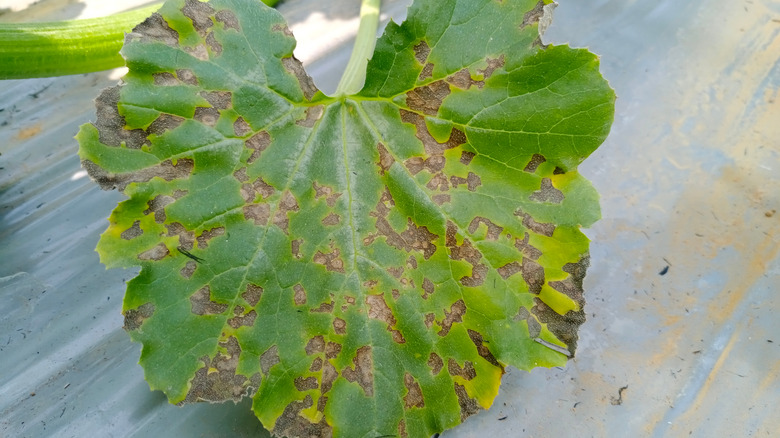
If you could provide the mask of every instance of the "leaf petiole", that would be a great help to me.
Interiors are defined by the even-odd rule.
[[[381,0],[362,0],[360,15],[360,22],[355,43],[349,60],[346,68],[341,78],[334,97],[348,96],[356,93],[360,91],[365,83],[367,62],[373,54],[376,43],[376,35],[378,26]]]

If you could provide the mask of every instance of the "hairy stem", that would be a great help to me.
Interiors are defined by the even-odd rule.
[[[360,23],[356,39],[351,56],[334,95],[337,97],[355,94],[362,89],[365,82],[367,64],[369,59],[373,54],[376,42],[376,36],[379,20],[380,4],[381,0],[362,0],[360,15]]]

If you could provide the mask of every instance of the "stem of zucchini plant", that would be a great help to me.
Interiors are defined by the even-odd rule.
[[[348,63],[339,83],[334,97],[339,97],[351,95],[360,91],[365,83],[367,63],[375,48],[381,0],[362,0],[360,15],[360,22],[355,43]]]
[[[158,9],[160,4],[107,17],[81,20],[35,23],[0,23],[0,79],[14,79],[59,76],[100,71],[123,66],[125,61],[119,54],[126,33]]]

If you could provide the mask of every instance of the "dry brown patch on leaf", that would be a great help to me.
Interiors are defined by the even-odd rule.
[[[357,350],[356,355],[353,359],[354,367],[347,367],[342,372],[342,376],[348,381],[353,383],[356,382],[361,386],[366,396],[373,397],[374,393],[373,384],[373,364],[371,346],[363,346]]]
[[[418,77],[420,81],[431,78],[434,75],[432,75],[434,68],[434,64],[430,63],[426,63],[420,73]]]
[[[311,77],[306,72],[301,62],[293,56],[292,57],[284,58],[282,60],[283,65],[286,70],[297,78],[304,96],[308,101],[319,91],[315,85]],[[288,28],[286,32],[290,32]]]
[[[331,207],[335,206],[337,200],[342,194],[334,191],[331,187],[323,186],[319,185],[317,182],[313,182],[313,188],[315,191],[315,199],[325,198],[328,206]]]
[[[271,368],[281,362],[278,353],[278,349],[277,345],[273,345],[260,355],[260,364],[261,370],[264,375],[268,375]]]
[[[421,252],[426,260],[430,258],[436,251],[436,246],[433,242],[438,239],[438,235],[431,233],[426,226],[419,227],[414,224],[410,218],[407,219],[407,229],[400,234],[395,231],[387,220],[387,216],[390,210],[390,206],[394,205],[392,197],[386,188],[377,205],[376,210],[369,214],[377,219],[376,222],[377,234],[368,236],[363,243],[369,246],[378,235],[385,236],[387,244],[394,248],[408,252],[415,250]]]
[[[184,47],[184,51],[197,59],[201,61],[209,61],[208,51],[205,45],[202,43],[192,47]]]
[[[220,112],[216,108],[210,107],[196,107],[193,118],[196,121],[210,127],[215,127],[218,121],[220,116]]]
[[[446,309],[444,312],[445,316],[441,323],[441,329],[437,334],[442,337],[447,335],[451,329],[454,323],[461,323],[463,315],[465,315],[466,311],[466,307],[465,302],[461,299],[452,304],[449,313]]]
[[[143,211],[143,215],[148,215],[154,212],[155,222],[160,223],[164,223],[167,218],[164,208],[174,202],[175,202],[175,198],[165,195],[159,195],[147,202],[147,209]]]
[[[407,394],[403,397],[405,410],[413,407],[424,408],[425,405],[421,388],[419,384],[410,373],[406,372],[404,376],[404,383],[407,389]]]
[[[306,292],[304,288],[301,284],[296,284],[293,288],[294,294],[293,299],[294,297],[294,302],[296,306],[300,306],[305,304],[307,299]]]
[[[141,129],[126,129],[126,118],[120,114],[118,108],[121,86],[115,86],[104,89],[96,99],[97,118],[93,125],[98,131],[99,135],[99,141],[106,146],[119,147],[124,142],[126,147],[132,149],[140,149],[144,144],[149,145],[146,132]]]
[[[503,371],[503,367],[499,363],[487,346],[486,342],[483,338],[482,334],[474,330],[468,329],[467,331],[470,338],[477,348],[478,354],[491,364],[502,369]]]
[[[272,436],[331,438],[333,433],[324,416],[318,423],[313,423],[308,419],[300,415],[303,410],[313,407],[313,402],[311,395],[307,394],[303,401],[294,401],[286,406],[281,416],[277,419],[272,432]]]
[[[203,91],[198,94],[202,97],[213,107],[219,110],[224,110],[232,107],[232,93],[228,91]]]
[[[582,306],[584,303],[583,289],[582,285],[589,263],[589,257],[586,256],[576,263],[567,263],[561,269],[571,275],[562,281],[555,281],[549,283],[551,287],[563,293]]]
[[[289,218],[288,213],[292,212],[296,212],[300,209],[297,201],[290,191],[285,191],[282,195],[280,200],[278,209],[274,217],[274,224],[283,230],[285,234],[288,234],[289,222]]]
[[[390,273],[393,277],[398,278],[396,279],[401,278],[402,275],[404,271],[404,267],[390,267],[386,269],[388,273]]]
[[[485,224],[487,228],[487,239],[490,240],[498,240],[498,239],[503,231],[503,228],[497,225],[490,220],[484,217],[476,216],[470,223],[468,227],[468,231],[471,235],[475,233],[480,224]]]
[[[482,258],[481,252],[474,247],[469,239],[464,239],[461,245],[457,245],[457,228],[453,223],[448,221],[446,231],[446,246],[450,251],[450,255],[453,260],[464,260],[473,266],[471,277],[464,277],[460,279],[461,283],[465,286],[470,287],[475,287],[484,283],[488,270],[486,265],[479,263]]]
[[[538,298],[534,299],[535,304],[531,311],[538,319],[541,323],[546,324],[547,328],[561,341],[565,343],[569,352],[569,357],[574,357],[578,339],[578,328],[585,322],[586,318],[582,308],[578,311],[569,311],[564,316],[557,313]]]
[[[179,245],[178,249],[186,251],[193,249],[195,238],[194,233],[188,230],[180,223],[176,222],[169,224],[165,224],[165,226],[168,231],[167,236],[170,237],[179,236]]]
[[[466,151],[462,151],[460,161],[463,165],[470,165],[471,162],[475,156],[475,152]]]
[[[324,105],[316,105],[318,106],[308,107],[305,111],[306,116],[305,119],[295,121],[297,125],[310,128],[314,127],[316,123],[322,116],[324,112]]]
[[[529,162],[524,169],[524,172],[535,173],[539,166],[545,162],[546,162],[546,158],[539,154],[534,154]]]
[[[164,243],[161,243],[156,246],[138,255],[138,259],[144,261],[157,261],[161,260],[171,254],[170,253],[167,247]]]
[[[217,41],[215,36],[213,32],[209,32],[205,39],[206,43],[211,51],[215,56],[221,56],[223,48],[221,44]]]
[[[534,232],[548,237],[552,237],[555,230],[555,225],[550,223],[540,223],[535,220],[530,214],[526,213],[519,209],[513,214],[516,216],[522,218],[522,222],[525,227],[530,230]]]
[[[473,172],[469,172],[466,178],[456,176],[452,176],[450,179],[451,184],[456,188],[460,185],[467,185],[468,191],[474,192],[477,187],[481,185],[481,178]]]
[[[140,227],[140,220],[136,220],[131,227],[121,233],[120,237],[125,240],[131,240],[142,235],[144,231]]]
[[[542,256],[542,251],[533,246],[529,244],[530,237],[529,233],[525,232],[524,235],[524,239],[522,240],[515,238],[515,247],[526,257],[532,260],[537,260]]]
[[[238,117],[233,126],[236,137],[244,137],[252,132],[251,126],[247,123],[243,117]]]
[[[395,160],[383,144],[380,141],[377,145],[380,159],[378,163],[380,170],[381,175],[384,175],[389,169],[395,161]]]
[[[531,201],[559,204],[565,199],[563,192],[554,187],[550,178],[543,178],[541,181],[541,186],[539,191],[534,192],[529,196]]]
[[[217,303],[211,300],[211,295],[210,286],[206,285],[193,294],[190,298],[192,313],[198,315],[207,315],[220,314],[226,311],[229,305],[223,304]]]
[[[534,294],[539,294],[545,282],[545,277],[544,268],[535,261],[527,258],[523,258],[522,267],[522,275],[524,280],[527,284],[530,292]]]
[[[435,316],[434,313],[429,313],[425,315],[424,323],[427,328],[431,328],[432,327],[435,320]]]
[[[158,73],[153,73],[154,86],[175,86],[180,84],[180,82],[172,73],[168,72],[162,72]]]
[[[309,369],[310,372],[318,372],[322,369],[323,363],[323,359],[320,357],[316,357],[312,363]]]
[[[298,377],[294,379],[294,384],[297,390],[302,392],[319,388],[319,384],[316,377]]]
[[[247,163],[250,164],[257,160],[260,156],[263,151],[271,144],[271,139],[270,134],[266,131],[260,131],[245,141],[246,148],[251,150],[252,152],[251,156],[248,158]]]
[[[281,33],[288,37],[294,37],[294,35],[287,25],[285,24],[277,24],[272,27],[272,31]]]
[[[159,13],[155,12],[144,21],[135,27],[132,32],[126,35],[125,43],[138,39],[144,43],[151,43],[156,41],[161,42],[171,47],[177,48],[179,45],[179,36],[178,32],[172,29]]]
[[[244,300],[252,307],[256,307],[260,300],[263,292],[263,288],[257,285],[251,283],[247,285],[245,292],[241,295]]]
[[[464,366],[462,368],[455,359],[450,358],[448,361],[448,373],[452,376],[457,376],[469,381],[473,379],[477,376],[476,371],[474,367],[472,362],[468,360],[464,362]]]
[[[199,248],[203,249],[208,247],[208,242],[212,239],[216,237],[221,236],[225,234],[225,227],[217,227],[209,230],[203,231],[200,236],[197,237],[198,247]]]
[[[433,375],[437,375],[442,370],[443,366],[443,360],[439,355],[434,352],[431,352],[427,364],[431,369]]]
[[[424,278],[422,286],[423,292],[422,298],[427,300],[429,296],[430,296],[434,293],[435,289],[435,287],[432,281],[427,278]]]
[[[432,197],[433,202],[440,206],[446,203],[452,202],[451,201],[451,196],[448,194],[437,194]]]
[[[448,83],[442,80],[439,80],[426,85],[415,88],[406,93],[406,104],[412,111],[419,112],[432,116],[436,116],[443,100],[450,94],[450,87]]]
[[[408,438],[408,434],[406,430],[406,426],[405,419],[403,419],[399,422],[398,429],[398,433],[401,438]]]
[[[455,392],[457,396],[460,408],[461,414],[461,422],[466,420],[470,416],[479,412],[480,408],[476,400],[470,397],[469,396],[464,386],[461,385],[456,382],[455,381],[454,386]]]
[[[216,12],[208,3],[204,3],[197,0],[186,0],[183,8],[182,9],[182,13],[192,21],[194,29],[202,36],[204,36],[208,30],[214,24],[211,16]]]
[[[215,15],[216,21],[224,24],[224,29],[233,29],[237,31],[241,30],[237,18],[233,12],[229,10],[220,10]]]
[[[335,304],[333,300],[321,303],[319,307],[315,309],[311,309],[309,313],[332,313],[334,308]],[[332,298],[332,293],[331,296]]]
[[[334,366],[329,361],[325,361],[323,365],[321,380],[322,382],[320,388],[321,393],[325,394],[330,391],[334,382],[338,377],[338,372]],[[327,401],[327,397],[323,397],[319,400],[323,400]],[[323,412],[321,408],[317,407],[320,412]],[[324,409],[324,403],[322,407]]]
[[[407,267],[410,269],[416,270],[418,268],[418,264],[416,259],[414,256],[410,255],[407,260]]]
[[[339,224],[340,222],[340,216],[337,214],[333,213],[329,213],[326,217],[321,220],[322,224],[326,226],[334,226]]]
[[[255,225],[259,225],[263,226],[267,225],[268,221],[270,217],[270,205],[265,203],[261,203],[259,204],[252,204],[244,206],[243,209],[245,220],[249,221],[253,221]]]
[[[128,310],[124,312],[124,329],[127,331],[134,331],[141,327],[144,322],[154,314],[155,306],[151,303],[145,303],[137,308]]]
[[[334,272],[345,273],[343,260],[340,257],[340,250],[336,247],[332,252],[328,253],[324,253],[318,250],[313,259],[314,263],[316,263],[325,266],[328,271]]]
[[[466,143],[467,139],[464,133],[457,129],[453,128],[449,138],[446,143],[438,143],[430,133],[425,123],[425,119],[422,115],[402,109],[399,109],[401,120],[405,123],[413,124],[416,128],[416,137],[423,143],[426,153],[430,156],[442,155],[446,150],[454,148]]]
[[[485,83],[481,80],[476,80],[472,79],[470,71],[466,68],[465,68],[446,78],[447,82],[461,89],[467,90],[471,88],[471,86],[476,86],[481,89],[484,87]]]
[[[189,85],[197,86],[199,83],[197,78],[192,70],[186,69],[177,69],[176,74],[177,78],[183,83]]]
[[[154,135],[159,136],[163,135],[166,131],[173,130],[179,127],[185,120],[183,117],[163,113],[149,125],[146,131],[148,135]]]
[[[540,20],[544,14],[544,8],[545,4],[544,0],[539,0],[532,10],[528,12],[524,15],[523,20],[520,26],[521,30],[529,26],[533,25],[538,24]]]
[[[334,330],[336,334],[341,335],[345,335],[346,333],[346,321],[338,317],[334,319],[333,324]]]
[[[443,192],[449,190],[449,183],[447,177],[443,173],[439,173],[434,175],[432,179],[427,183],[426,187],[430,190],[434,191],[439,190]]]
[[[291,253],[296,259],[300,259],[302,256],[302,254],[300,250],[301,246],[303,243],[303,239],[296,239],[291,241]]]
[[[204,356],[200,359],[205,365],[197,371],[190,383],[190,388],[186,397],[182,403],[189,403],[201,401],[220,402],[228,400],[239,401],[259,386],[261,378],[258,372],[250,378],[236,373],[241,351],[237,338],[231,336],[226,341],[219,344],[221,348],[225,349],[227,353],[218,352],[212,361],[208,356]]]
[[[326,344],[325,351],[326,359],[334,359],[338,356],[342,349],[342,345],[335,342],[329,342]]]
[[[325,349],[325,341],[323,335],[317,335],[309,340],[305,348],[306,355],[311,355],[317,353],[324,353]]]
[[[491,77],[495,71],[499,68],[503,67],[505,64],[505,59],[503,54],[496,58],[486,58],[487,65],[485,69],[478,70],[478,73],[482,75],[485,81],[486,80]]]
[[[425,40],[421,40],[418,44],[413,47],[415,55],[416,60],[421,64],[425,63],[431,51],[431,50],[428,44]]]
[[[510,263],[498,268],[497,271],[502,278],[507,279],[513,275],[517,273],[522,271],[522,265],[516,261]]]
[[[197,262],[193,261],[194,260],[189,260],[184,267],[180,270],[180,274],[183,278],[187,279],[191,278],[195,271],[197,267]]]
[[[110,174],[90,160],[85,160],[81,162],[82,166],[94,181],[98,183],[102,189],[107,190],[116,189],[122,192],[130,183],[147,182],[156,177],[159,177],[167,181],[170,181],[187,177],[191,174],[194,167],[194,163],[193,159],[183,158],[178,160],[174,165],[171,160],[166,160],[159,164],[154,166],[132,172],[117,174]]]
[[[257,313],[254,309],[245,315],[241,314],[244,311],[242,306],[236,306],[236,309],[241,309],[240,313],[231,318],[227,322],[232,328],[237,329],[242,326],[251,327],[253,326],[257,317]]]
[[[273,195],[276,191],[274,187],[265,182],[261,176],[254,181],[255,182],[242,184],[240,191],[242,198],[248,203],[253,203],[258,194],[264,199],[266,199]],[[236,175],[234,172],[234,177],[245,177],[245,169],[244,174]]]
[[[402,344],[407,342],[399,330],[393,329],[397,322],[384,298],[384,294],[378,295],[367,295],[365,302],[369,305],[368,318],[379,320],[387,324],[387,330],[391,333],[393,340],[397,343]]]

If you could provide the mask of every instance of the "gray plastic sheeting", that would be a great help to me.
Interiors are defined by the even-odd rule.
[[[449,437],[514,436],[756,437],[780,434],[780,322],[778,305],[780,228],[780,3],[772,0],[703,0],[695,2],[619,0],[561,1],[546,41],[588,47],[601,55],[602,70],[619,95],[616,120],[609,140],[580,168],[602,194],[603,219],[586,233],[593,239],[591,266],[586,282],[588,322],[582,327],[578,355],[566,368],[525,372],[509,369],[494,406],[442,435]],[[137,363],[140,349],[122,330],[121,301],[125,284],[136,271],[104,270],[93,250],[110,212],[122,195],[100,191],[80,169],[73,138],[79,125],[94,118],[93,96],[116,80],[103,73],[52,79],[0,82],[0,318],[0,437],[159,436],[218,437],[268,436],[250,411],[248,399],[239,404],[171,406],[160,392],[150,392]],[[318,2],[289,0],[279,9],[291,19],[296,36],[318,40],[300,44],[298,52],[322,89],[333,89],[349,53],[358,2],[341,2],[329,9]],[[397,19],[404,15],[404,1],[388,1],[385,9]],[[69,2],[60,2],[70,11],[84,12]]]

